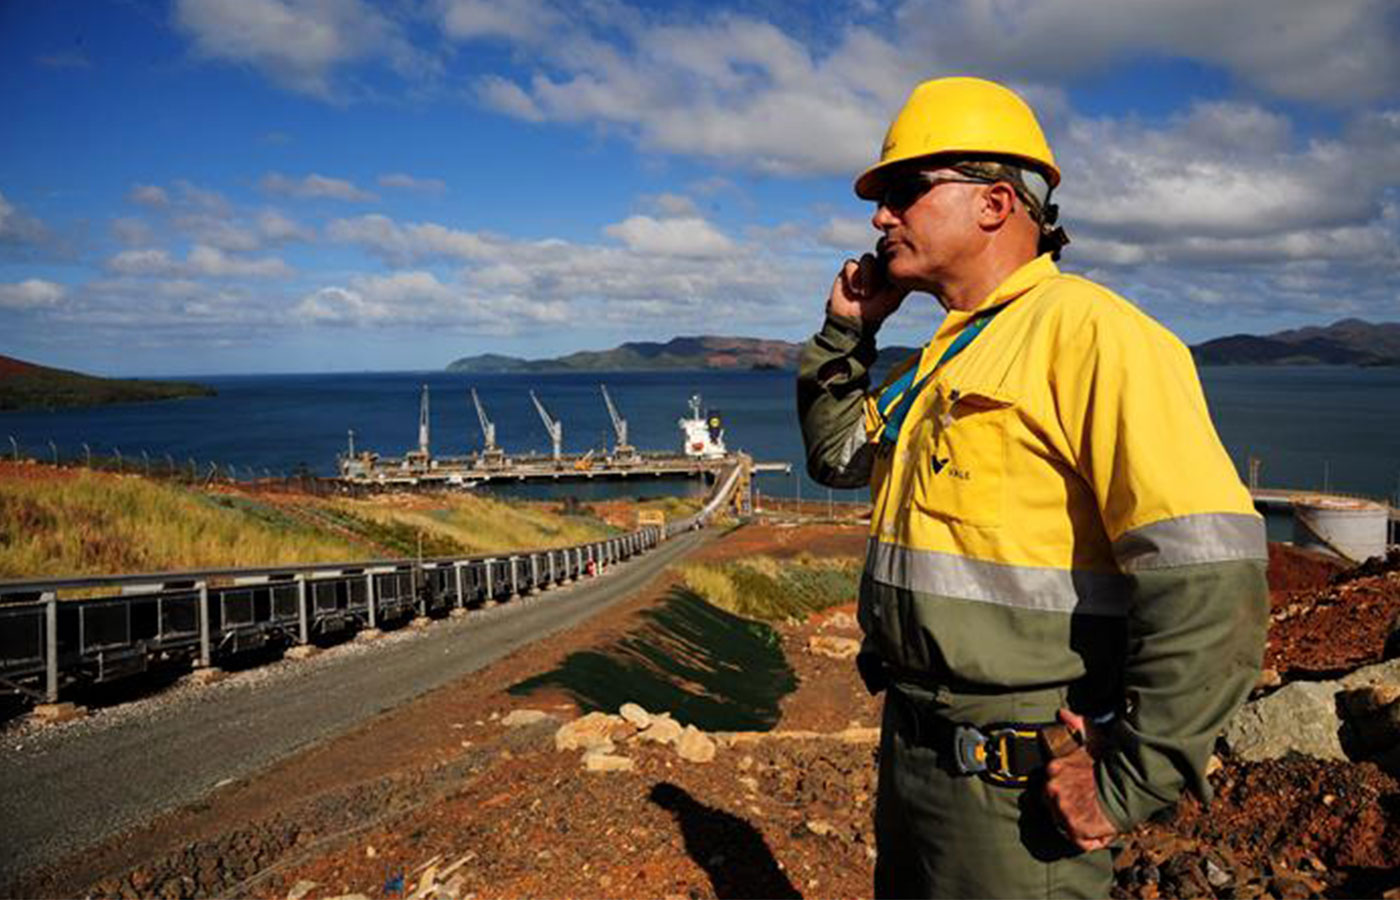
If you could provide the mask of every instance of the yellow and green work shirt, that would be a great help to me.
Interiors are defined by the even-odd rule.
[[[1185,786],[1209,796],[1203,770],[1214,740],[1257,679],[1267,621],[1264,526],[1216,435],[1189,352],[1179,340],[1128,302],[1086,279],[1061,273],[1047,255],[1014,271],[975,311],[951,311],[923,352],[894,369],[881,389],[869,390],[869,369],[876,355],[873,335],[854,319],[831,317],[803,350],[797,398],[812,477],[834,487],[870,486],[873,504],[870,543],[860,596],[864,672],[873,659],[887,676],[973,694],[1064,688],[1080,713],[1115,712],[1113,751],[1098,765],[1099,788],[1105,811],[1126,829],[1176,799]],[[905,391],[930,375],[895,433],[886,427]],[[965,329],[986,326],[949,359],[944,356]]]

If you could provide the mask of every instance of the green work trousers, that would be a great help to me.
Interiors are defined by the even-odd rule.
[[[882,726],[875,826],[877,850],[874,891],[876,898],[1044,898],[1107,897],[1113,873],[1110,850],[1084,853],[1058,833],[1041,796],[1041,782],[1034,778],[1025,788],[998,786],[974,776],[956,774],[925,737],[916,717],[938,713],[954,721],[987,724],[1011,722],[1041,723],[1055,721],[1055,711],[1063,701],[1063,691],[955,697],[903,686],[887,690]]]

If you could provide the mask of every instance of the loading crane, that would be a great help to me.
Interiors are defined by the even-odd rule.
[[[420,411],[419,436],[419,452],[425,456],[429,454],[430,417],[429,410],[429,388],[425,383],[422,388]]]
[[[620,414],[612,400],[605,385],[599,385],[616,434],[616,443],[614,453],[614,462],[627,462],[634,461],[637,455],[635,449],[628,441],[628,423]]]
[[[429,415],[429,388],[425,383],[422,387],[420,406],[420,417],[418,433],[418,446],[416,450],[405,454],[405,459],[416,464],[426,464],[430,458],[429,441],[430,436]]]
[[[496,445],[496,438],[495,425],[488,418],[475,389],[471,388],[471,396],[480,424],[484,441],[484,446],[481,458],[483,464],[489,468],[501,468],[504,464],[504,452]]]
[[[551,439],[553,447],[553,458],[557,464],[561,461],[563,428],[561,421],[551,417],[543,405],[531,389],[530,396],[540,416]]]

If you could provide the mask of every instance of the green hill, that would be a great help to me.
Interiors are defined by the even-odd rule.
[[[0,355],[0,411],[33,408],[51,408],[92,406],[132,402],[145,402],[193,396],[212,396],[216,392],[207,386],[184,382],[102,378],[65,370],[51,368]]]
[[[1327,365],[1400,366],[1400,323],[1372,323],[1357,319],[1344,319],[1327,326],[1296,329],[1264,336],[1232,335],[1195,345],[1190,349],[1200,365]]]

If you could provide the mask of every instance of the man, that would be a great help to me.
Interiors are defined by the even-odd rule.
[[[1049,197],[1061,176],[1032,110],[1013,92],[989,81],[953,77],[920,84],[890,127],[879,162],[856,179],[856,194],[875,202],[880,254],[846,262],[832,285],[824,327],[803,349],[797,398],[811,476],[828,486],[872,488],[873,516],[858,613],[865,637],[857,663],[871,691],[886,689],[876,815],[876,896],[1108,896],[1113,838],[1176,801],[1184,789],[1209,796],[1204,770],[1215,738],[1257,679],[1267,621],[1264,527],[1213,429],[1188,350],[1165,329],[1102,286],[1059,272],[1053,260],[1067,241]],[[922,353],[896,367],[880,390],[869,390],[877,329],[913,290],[932,293],[948,312]]]

